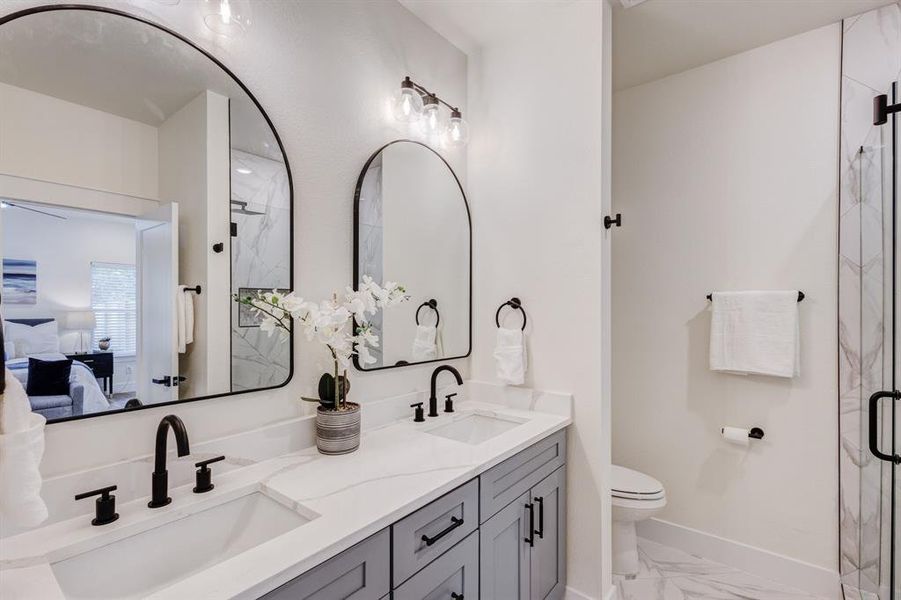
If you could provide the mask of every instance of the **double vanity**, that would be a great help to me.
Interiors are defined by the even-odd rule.
[[[565,428],[571,422],[570,397],[467,381],[460,390],[455,412],[415,423],[408,405],[423,394],[413,394],[372,403],[365,406],[363,446],[357,453],[335,457],[322,456],[313,447],[254,461],[240,455],[240,445],[226,440],[198,445],[204,458],[217,448],[225,448],[226,461],[209,465],[214,490],[195,494],[196,481],[180,479],[167,490],[172,502],[159,508],[148,509],[151,460],[138,461],[145,468],[144,495],[118,504],[119,518],[110,524],[93,526],[87,513],[3,539],[0,549],[0,595],[4,598],[264,598],[280,600],[306,598],[402,599],[445,598],[561,598],[565,579]],[[240,436],[243,446],[272,445],[272,439],[311,426],[311,417]],[[194,454],[176,462],[173,451],[169,459],[174,471],[183,460],[198,461]],[[107,472],[122,472],[122,465],[114,465]],[[96,481],[97,472],[85,476]]]

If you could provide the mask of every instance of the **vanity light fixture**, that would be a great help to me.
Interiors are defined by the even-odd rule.
[[[401,122],[412,123],[419,122],[423,133],[432,141],[434,140],[452,147],[461,147],[467,145],[469,138],[469,128],[458,107],[453,106],[434,93],[413,81],[407,76],[401,83],[399,90],[394,95],[394,102],[393,111],[396,119]],[[449,120],[443,124],[440,112],[440,105],[444,105],[451,111]]]
[[[215,33],[227,38],[236,37],[244,33],[251,26],[251,12],[249,0],[204,0],[204,15],[203,20],[206,26]]]

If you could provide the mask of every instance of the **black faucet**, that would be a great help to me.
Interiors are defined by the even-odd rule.
[[[441,365],[434,370],[431,376],[431,386],[429,402],[429,417],[438,417],[438,405],[436,388],[438,375],[443,371],[448,371],[452,373],[456,379],[458,385],[463,385],[463,380],[457,369],[449,365]]]
[[[168,432],[171,426],[176,439],[178,457],[186,456],[190,453],[188,435],[184,424],[180,418],[171,414],[164,417],[159,423],[156,434],[154,470],[152,476],[152,498],[148,505],[151,509],[168,505],[172,501],[168,494],[168,472],[166,468],[167,442]]]

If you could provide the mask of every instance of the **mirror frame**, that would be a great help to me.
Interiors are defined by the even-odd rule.
[[[382,146],[373,153],[364,164],[355,187],[353,218],[353,243],[354,247],[353,268],[353,289],[358,291],[360,274],[359,270],[360,248],[360,197],[364,180],[371,164],[385,149],[392,145],[405,142],[419,145],[431,152],[443,162],[453,177],[460,191],[466,213],[469,235],[468,249],[469,253],[468,306],[469,310],[468,327],[468,345],[465,354],[451,356],[425,361],[421,361],[367,368],[360,365],[357,354],[353,354],[353,363],[356,370],[364,373],[377,371],[460,359],[469,357],[472,351],[473,311],[472,288],[473,275],[472,228],[472,219],[467,197],[464,189],[457,175],[447,160],[427,144],[412,139],[396,139]],[[354,320],[354,329],[357,324]]]
[[[287,175],[290,198],[289,215],[289,247],[288,251],[289,265],[289,288],[293,290],[295,286],[294,237],[295,199],[293,178],[287,154],[281,138],[271,119],[257,99],[244,83],[226,66],[209,52],[183,35],[165,26],[142,17],[121,10],[99,6],[79,4],[61,4],[57,5],[41,5],[13,12],[5,16],[0,16],[0,26],[23,17],[46,12],[81,10],[109,14],[133,20],[161,31],[188,45],[215,65],[231,78],[250,99],[260,113],[272,132],[283,157]],[[287,378],[280,384],[267,387],[194,397],[131,408],[76,415],[50,420],[46,424],[52,424],[97,417],[130,413],[140,410],[152,409],[198,401],[259,392],[281,388],[289,384],[294,377],[295,357],[295,341],[293,328],[286,343],[289,344],[289,361]]]

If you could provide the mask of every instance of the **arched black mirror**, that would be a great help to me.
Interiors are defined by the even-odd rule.
[[[0,182],[3,270],[3,325],[7,365],[26,386],[32,409],[55,421],[282,386],[291,378],[293,345],[259,330],[259,316],[241,309],[232,296],[259,289],[292,288],[292,186],[289,166],[276,131],[254,96],[224,65],[186,39],[158,25],[115,10],[86,6],[58,5],[25,10],[0,19]]]
[[[376,370],[468,356],[471,349],[471,219],[464,190],[452,168],[441,156],[424,144],[407,140],[398,140],[378,149],[364,165],[356,187],[354,217],[354,281],[357,286],[366,275],[379,282],[394,281],[404,285],[412,301],[376,315],[373,325],[381,345],[372,352],[376,362],[364,367],[356,363],[359,370]]]

